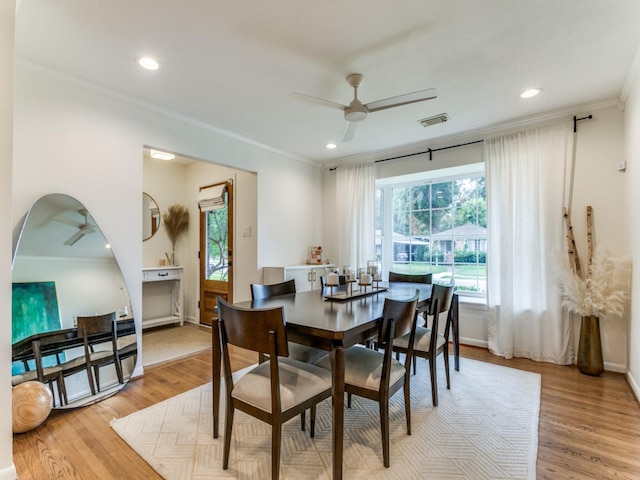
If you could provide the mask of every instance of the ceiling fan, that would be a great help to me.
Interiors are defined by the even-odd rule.
[[[87,209],[82,209],[78,211],[84,218],[84,223],[76,225],[79,230],[67,240],[63,244],[67,246],[72,246],[82,238],[86,235],[95,232],[95,227],[89,223],[88,218],[89,215]]]
[[[331,101],[307,95],[292,92],[291,96],[309,102],[341,110],[344,112],[344,117],[347,122],[343,135],[342,140],[346,142],[352,140],[358,122],[363,121],[369,113],[432,99],[436,98],[437,94],[434,88],[401,95],[363,104],[358,98],[358,89],[364,78],[362,74],[350,74],[346,79],[349,84],[354,90],[354,98],[349,105],[345,105]]]

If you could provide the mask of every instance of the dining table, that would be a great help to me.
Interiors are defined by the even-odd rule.
[[[377,335],[385,299],[409,299],[419,290],[418,311],[426,311],[431,294],[431,284],[395,283],[380,282],[375,285],[365,287],[349,285],[353,289],[349,290],[326,287],[322,289],[283,295],[261,300],[238,302],[233,305],[245,308],[265,308],[284,307],[287,337],[289,341],[326,350],[330,357],[332,376],[332,458],[333,480],[342,480],[343,468],[345,349],[359,343],[363,343]],[[213,437],[218,439],[219,433],[221,382],[221,347],[219,330],[214,327],[212,335],[213,421]]]

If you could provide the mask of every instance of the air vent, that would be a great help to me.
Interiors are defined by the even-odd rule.
[[[424,127],[426,127],[441,123],[443,123],[449,120],[449,116],[445,113],[443,113],[438,115],[426,118],[417,121]]]

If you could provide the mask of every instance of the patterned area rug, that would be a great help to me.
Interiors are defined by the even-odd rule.
[[[354,397],[351,409],[345,409],[345,434],[344,479],[534,479],[537,453],[537,434],[541,381],[540,375],[462,358],[460,372],[452,371],[450,391],[446,389],[442,364],[439,373],[439,407],[432,407],[427,362],[418,360],[418,376],[412,376],[412,436],[406,434],[402,393],[398,392],[391,400],[391,468],[385,469],[382,464],[377,403]],[[235,415],[229,470],[223,471],[221,465],[223,438],[213,439],[211,415],[212,396],[210,383],[123,418],[112,420],[111,426],[136,452],[167,480],[198,480],[223,478],[266,479],[270,477],[270,427],[240,412]],[[328,400],[319,405],[315,439],[300,430],[299,418],[293,419],[283,427],[281,479],[331,479],[331,404]]]

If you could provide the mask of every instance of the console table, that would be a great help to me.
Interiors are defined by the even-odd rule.
[[[183,304],[184,300],[183,277],[183,266],[179,266],[144,268],[142,269],[143,302],[142,329],[172,323],[179,323],[181,327],[184,322]]]

